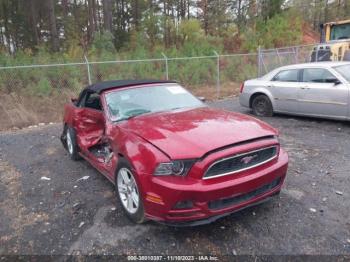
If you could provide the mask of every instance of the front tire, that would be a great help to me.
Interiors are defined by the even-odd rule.
[[[273,114],[273,109],[272,104],[269,98],[265,95],[258,95],[254,97],[252,103],[252,109],[254,114],[258,116],[260,116],[271,117]]]
[[[66,140],[66,147],[69,155],[72,160],[76,161],[82,158],[80,156],[79,153],[79,148],[77,144],[76,137],[76,133],[74,129],[70,127],[67,127],[66,130],[66,136],[65,134]]]
[[[145,220],[144,210],[142,198],[141,193],[138,186],[130,164],[124,159],[120,159],[120,162],[116,173],[115,184],[117,197],[121,206],[126,214],[132,222],[139,224],[143,223]]]

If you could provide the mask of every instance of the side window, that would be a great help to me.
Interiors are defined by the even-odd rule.
[[[278,73],[272,80],[273,81],[290,82],[298,82],[298,76],[299,70],[295,69],[296,70],[285,70]]]
[[[86,90],[83,90],[80,94],[78,100],[76,104],[78,107],[82,107],[84,106],[85,98],[87,93]]]
[[[318,68],[309,68],[303,70],[303,75],[302,80],[303,82],[322,83],[335,83],[337,80],[337,78],[331,73],[326,69]]]
[[[96,93],[88,93],[86,96],[85,101],[83,106],[89,108],[91,108],[97,110],[102,110],[102,109],[100,101],[100,96]]]

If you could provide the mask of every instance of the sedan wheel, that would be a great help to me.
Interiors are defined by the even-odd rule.
[[[255,97],[254,96],[252,103],[252,105],[253,113],[258,116],[272,116],[273,114],[273,110],[271,102],[267,96],[265,95],[259,95]]]
[[[127,212],[131,214],[135,214],[138,210],[139,209],[140,197],[139,191],[135,180],[131,172],[128,168],[124,167],[120,169],[119,170],[117,176],[117,183],[119,196],[124,208]]]

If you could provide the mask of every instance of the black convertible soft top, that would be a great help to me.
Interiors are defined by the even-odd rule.
[[[140,85],[149,84],[171,83],[177,83],[176,81],[162,80],[113,80],[111,81],[106,81],[93,84],[85,88],[86,91],[90,91],[91,92],[100,94],[102,92],[106,90],[117,88]]]

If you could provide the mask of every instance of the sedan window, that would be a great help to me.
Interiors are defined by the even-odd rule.
[[[298,82],[298,74],[299,70],[285,70],[280,72],[271,80],[273,81],[290,82]]]
[[[303,70],[303,74],[302,81],[304,82],[323,83],[335,83],[337,80],[337,78],[331,73],[326,69],[318,68],[309,68]]]
[[[84,106],[85,107],[97,110],[102,110],[101,104],[100,101],[100,96],[96,93],[88,93],[86,96]]]
[[[349,82],[350,82],[350,64],[346,65],[345,65],[334,67],[335,70],[339,73]]]

